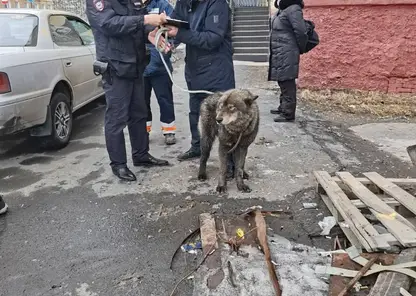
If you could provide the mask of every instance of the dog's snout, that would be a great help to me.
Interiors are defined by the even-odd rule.
[[[217,123],[222,123],[223,119],[222,118],[218,118],[218,116],[216,119]]]

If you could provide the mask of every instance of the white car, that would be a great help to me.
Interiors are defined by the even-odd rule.
[[[68,12],[49,10],[23,9],[0,9],[0,136],[12,134],[20,131],[29,129],[31,135],[45,139],[49,147],[58,149],[67,145],[70,139],[72,130],[72,113],[78,109],[104,94],[100,76],[96,76],[93,72],[93,63],[95,59],[95,51],[94,38],[90,27],[87,23],[77,16]]]

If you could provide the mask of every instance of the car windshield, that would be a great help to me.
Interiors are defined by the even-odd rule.
[[[19,13],[14,14],[8,13],[0,13],[0,47],[32,47],[37,45],[38,29],[38,17],[34,15]]]

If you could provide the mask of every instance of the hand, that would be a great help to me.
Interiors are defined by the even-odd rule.
[[[168,36],[172,37],[176,37],[178,32],[178,28],[173,26],[165,26],[169,29],[168,34]]]
[[[163,13],[159,14],[149,14],[144,16],[144,24],[158,27],[166,23],[166,15],[164,11]]]
[[[164,48],[164,52],[165,54],[169,52],[171,48],[170,44],[165,42],[167,41],[165,39],[162,35],[159,39],[159,43],[158,45],[154,44],[156,43],[156,34],[158,30],[157,28],[151,32],[149,33],[148,38],[151,43],[156,46],[160,48]]]

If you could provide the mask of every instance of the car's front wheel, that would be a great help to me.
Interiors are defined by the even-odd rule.
[[[68,145],[71,137],[72,132],[73,122],[72,111],[70,105],[70,99],[66,93],[60,92],[56,92],[52,97],[50,107],[51,114],[52,132],[50,136],[46,138],[46,146],[51,149],[59,149],[63,148]]]

